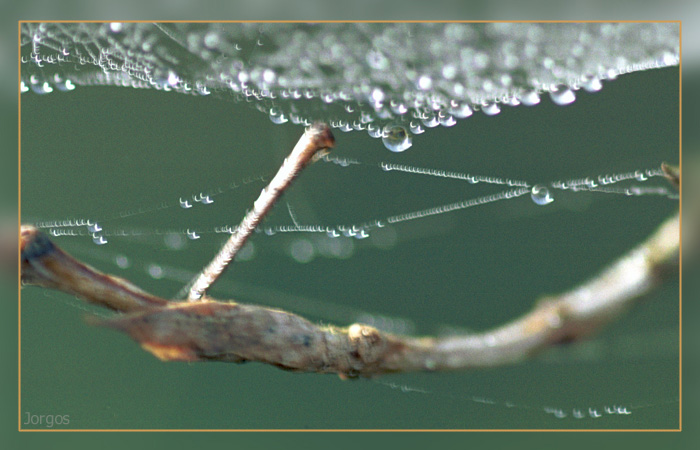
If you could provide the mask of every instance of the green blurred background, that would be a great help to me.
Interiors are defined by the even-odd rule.
[[[22,414],[69,414],[71,428],[379,429],[448,428],[678,428],[678,286],[671,283],[588,344],[572,345],[515,367],[460,373],[395,375],[374,381],[341,381],[335,376],[292,374],[262,365],[161,363],[122,335],[85,325],[82,305],[64,294],[28,288],[22,294]],[[314,236],[254,236],[255,259],[237,264],[226,274],[226,285],[210,292],[217,297],[281,307],[321,321],[348,325],[364,313],[402,318],[420,334],[491,328],[527,311],[539,296],[569,289],[639,242],[676,209],[677,203],[663,198],[557,193],[553,204],[539,208],[527,197],[394,226],[395,246],[378,249],[371,239],[338,238],[353,254],[345,259],[319,257],[303,265],[288,255],[295,239],[303,238],[315,245],[325,245]],[[22,213],[25,221],[71,217],[97,218],[141,206],[151,206],[254,175],[272,173],[303,130],[292,125],[275,125],[251,107],[214,99],[118,88],[78,88],[73,92],[22,96]],[[656,167],[661,161],[678,162],[678,69],[666,69],[622,76],[594,95],[581,92],[575,104],[562,108],[545,99],[536,107],[507,108],[496,118],[478,114],[450,128],[437,128],[414,138],[414,146],[403,154],[393,154],[362,132],[336,133],[336,155],[368,162],[385,161],[541,182]],[[370,166],[343,168],[321,163],[312,166],[285,197],[302,223],[354,223],[497,192],[498,188],[382,171]],[[177,252],[165,246],[163,237],[149,236],[139,241],[115,238],[100,248],[86,238],[56,238],[57,244],[99,269],[124,276],[149,291],[167,297],[175,295],[183,282],[149,277],[145,268],[154,262],[178,279],[179,271],[194,274],[220,246],[222,236],[205,236]],[[190,212],[176,208],[113,222],[113,227],[132,229],[181,228],[235,224],[263,186],[258,183],[216,198],[215,204]],[[571,411],[617,405],[636,407],[632,415],[574,420]],[[267,223],[290,223],[283,202]],[[560,421],[544,411],[546,405],[566,410],[569,417]],[[118,255],[128,256],[132,266],[121,270],[114,262]],[[429,392],[403,392],[386,383]],[[495,406],[474,401],[475,397],[495,400]]]

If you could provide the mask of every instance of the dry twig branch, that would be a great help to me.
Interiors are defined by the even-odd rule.
[[[279,198],[308,163],[314,160],[318,152],[331,148],[334,144],[334,138],[328,125],[320,123],[315,123],[307,129],[269,184],[262,190],[260,195],[244,218],[229,239],[210,263],[194,280],[188,294],[188,301],[199,301],[210,286],[217,280],[263,219],[269,212]]]
[[[388,334],[366,325],[354,324],[346,328],[316,325],[292,313],[258,306],[219,301],[205,297],[196,302],[172,302],[146,293],[125,280],[98,272],[65,253],[34,227],[24,226],[21,231],[21,267],[23,283],[61,290],[102,306],[124,313],[106,320],[92,319],[94,323],[116,329],[128,334],[144,348],[163,360],[196,361],[263,362],[293,371],[335,373],[343,377],[371,376],[394,372],[447,370],[490,367],[519,362],[550,346],[584,337],[619,316],[638,299],[675,272],[665,269],[678,263],[680,231],[678,214],[668,219],[645,241],[605,269],[596,277],[567,292],[541,299],[529,313],[502,326],[484,332],[447,338],[407,337]],[[329,131],[315,147],[330,147],[332,138]],[[262,211],[256,206],[258,223],[277,197]],[[666,166],[670,178],[678,178],[678,172]],[[305,162],[287,180],[292,181]],[[295,163],[287,160],[282,166]]]

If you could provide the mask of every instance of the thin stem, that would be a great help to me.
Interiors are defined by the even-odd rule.
[[[319,151],[333,147],[334,143],[334,138],[328,126],[322,123],[315,123],[306,130],[290,154],[285,160],[275,176],[263,190],[251,209],[245,216],[235,231],[210,263],[196,278],[191,285],[187,299],[192,302],[201,300],[206,292],[225,270],[238,252],[279,198],[299,174],[315,157]]]

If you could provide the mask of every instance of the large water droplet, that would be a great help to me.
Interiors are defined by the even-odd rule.
[[[534,185],[531,190],[531,197],[534,203],[541,206],[546,205],[554,201],[554,200],[549,191],[545,186],[541,185]]]
[[[423,128],[419,122],[410,121],[409,128],[412,134],[421,134],[425,132],[424,128]]]
[[[581,84],[584,89],[589,92],[596,92],[602,89],[603,86],[601,81],[598,77],[591,75],[584,75],[581,79]]]
[[[392,101],[390,103],[391,110],[398,115],[402,115],[408,112],[408,108],[403,103],[399,103]]]
[[[428,128],[432,128],[437,127],[440,123],[437,117],[436,116],[431,114],[431,115],[423,119],[422,120],[423,125]]]
[[[558,105],[567,105],[575,101],[575,95],[573,91],[568,86],[564,85],[558,85],[550,90],[550,96],[553,102]]]
[[[487,102],[482,104],[482,111],[486,114],[490,116],[493,116],[499,114],[501,110],[500,109],[499,105],[495,102]]]
[[[533,90],[533,91],[526,92],[521,95],[520,98],[521,103],[527,106],[532,106],[537,104],[540,102],[540,98],[539,94],[537,90]]]
[[[403,126],[396,126],[389,125],[384,128],[382,140],[386,148],[393,152],[402,152],[411,147],[412,145],[412,137]]]
[[[444,115],[441,112],[438,116],[439,123],[444,127],[449,127],[453,126],[457,123],[456,122],[455,118],[451,115]]]
[[[460,103],[452,101],[450,105],[448,112],[452,115],[460,119],[468,117],[473,114],[471,107],[466,103]]]

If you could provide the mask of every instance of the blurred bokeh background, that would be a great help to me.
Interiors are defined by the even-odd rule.
[[[454,392],[457,396],[447,395],[436,395],[429,397],[428,405],[422,401],[418,402],[419,406],[401,405],[399,404],[407,401],[412,404],[415,400],[408,398],[408,394],[399,394],[384,386],[367,383],[357,384],[340,383],[336,380],[329,377],[312,378],[314,376],[302,376],[298,379],[293,375],[275,371],[270,368],[257,367],[253,368],[232,366],[211,368],[207,367],[187,367],[187,378],[183,380],[183,367],[175,365],[163,365],[154,360],[150,356],[143,354],[128,341],[100,330],[89,329],[82,324],[81,311],[65,306],[66,302],[54,301],[56,294],[49,294],[47,298],[49,301],[43,306],[40,302],[43,294],[39,294],[38,299],[34,299],[29,305],[33,305],[32,316],[42,314],[42,311],[53,310],[46,315],[54,320],[47,322],[34,322],[35,330],[44,329],[44,333],[36,342],[40,344],[56,338],[54,334],[59,332],[66,335],[64,340],[58,340],[51,346],[45,348],[43,353],[36,353],[37,359],[29,374],[35,377],[34,380],[38,383],[45,383],[47,379],[52,379],[52,374],[56,372],[55,366],[62,367],[73,366],[77,368],[76,373],[84,371],[84,378],[74,383],[70,383],[76,391],[68,391],[61,393],[68,398],[76,399],[76,395],[84,396],[82,402],[86,404],[91,402],[91,396],[98,394],[114,399],[116,390],[123,389],[125,393],[119,397],[123,399],[123,404],[104,404],[102,411],[92,411],[95,415],[91,419],[110,421],[117,417],[120,421],[125,418],[117,412],[111,412],[110,409],[119,409],[126,411],[134,407],[134,398],[143,403],[138,406],[142,411],[134,417],[134,421],[140,418],[139,424],[148,418],[149,414],[154,414],[154,419],[163,418],[162,409],[171,409],[168,415],[171,419],[164,423],[176,426],[180,423],[183,416],[194,416],[205,417],[213,412],[207,409],[207,402],[218,400],[223,394],[221,388],[228,394],[230,392],[228,382],[235,386],[234,376],[241,376],[239,371],[250,371],[247,376],[251,377],[249,381],[263,377],[259,383],[253,387],[251,392],[247,392],[246,396],[250,397],[249,404],[243,405],[232,400],[228,403],[232,409],[238,409],[253,408],[249,405],[255,404],[260,400],[255,391],[263,392],[271,384],[283,386],[287,383],[294,386],[288,386],[289,391],[296,389],[307,384],[306,388],[314,390],[318,394],[326,393],[327,399],[320,398],[312,403],[300,403],[296,408],[306,408],[310,405],[317,405],[313,414],[318,414],[317,420],[313,420],[313,415],[309,417],[310,422],[308,426],[314,427],[328,419],[328,415],[323,413],[324,409],[318,405],[331,405],[333,411],[341,411],[347,406],[357,402],[355,416],[350,415],[350,419],[336,422],[336,426],[343,427],[342,423],[356,423],[361,425],[367,423],[359,417],[363,405],[369,409],[377,398],[382,398],[381,402],[386,405],[395,404],[387,409],[391,411],[394,407],[408,411],[415,408],[425,414],[424,407],[430,411],[442,409],[441,414],[453,414],[457,411],[461,411],[465,417],[473,417],[481,415],[476,422],[480,425],[498,422],[507,411],[500,410],[492,411],[485,410],[481,406],[477,408],[472,402],[464,400],[464,396],[493,394],[497,397],[501,394],[503,400],[509,400],[508,391],[499,390],[488,392],[481,394],[481,388],[475,391],[461,387],[455,390],[449,390],[455,386],[448,384],[447,392]],[[167,9],[155,9],[151,11],[145,11],[142,7],[136,15],[125,10],[111,9],[126,6],[123,2],[118,5],[112,5],[106,9],[97,9],[93,6],[79,2],[74,2],[72,9],[64,5],[61,10],[56,10],[51,2],[37,2],[33,4],[26,4],[26,10],[15,12],[18,18],[27,19],[36,19],[49,17],[66,19],[71,18],[113,18],[126,19],[130,18],[137,19],[148,18],[171,19],[191,19],[196,18],[195,14],[201,12],[201,6],[193,11],[189,10],[183,5],[180,11],[176,10],[171,4]],[[2,135],[6,137],[5,147],[3,151],[2,178],[4,184],[1,192],[9,193],[2,197],[3,218],[12,218],[16,188],[14,188],[16,179],[16,161],[15,157],[16,139],[16,123],[14,119],[16,115],[16,76],[12,71],[14,66],[7,64],[2,66],[3,74],[3,79],[8,79],[7,83],[2,84],[7,87],[0,92],[3,103],[2,113],[3,117],[2,126],[4,127]],[[697,292],[697,284],[693,285],[694,278],[690,276],[685,277],[686,284],[684,291],[684,321],[688,326],[684,328],[686,345],[684,349],[685,362],[684,371],[685,375],[684,382],[684,426],[686,430],[692,430],[693,424],[697,422],[697,407],[693,403],[693,399],[697,399],[698,388],[697,381],[697,360],[694,356],[693,342],[697,342],[697,332],[693,330],[692,320],[697,317],[697,306],[691,302]],[[684,118],[685,130],[684,149],[684,158],[690,158],[697,148],[699,137],[698,139],[697,131],[693,125],[697,120],[697,113],[694,109],[696,102],[692,101],[697,97],[698,82],[696,81],[699,58],[697,54],[698,48],[693,46],[699,41],[693,38],[695,31],[692,26],[684,26],[683,33],[684,42],[683,53],[683,76],[684,82],[683,95],[685,100]],[[9,407],[16,404],[16,391],[14,387],[17,380],[16,367],[11,362],[16,360],[16,311],[16,304],[11,288],[4,297],[8,300],[4,302],[6,314],[3,314],[3,337],[6,344],[3,348],[3,355],[9,363],[4,366],[3,373],[3,384],[6,388],[2,390],[3,399],[8,408],[3,409],[2,426],[9,430],[14,429],[17,423],[17,409]],[[498,18],[519,19],[581,19],[588,18],[592,19],[609,18],[627,19],[627,9],[611,10],[607,4],[605,9],[578,10],[568,11],[555,8],[522,11],[512,10],[497,10],[486,8],[480,11],[476,9],[470,9],[469,16],[463,16],[464,19],[494,19]],[[293,18],[342,18],[335,15],[336,5],[328,3],[321,7],[309,4],[307,10],[301,8],[293,10],[289,7],[272,9],[262,1],[256,9],[251,9],[232,7],[231,11],[224,18],[237,19],[276,18],[282,19]],[[71,93],[82,97],[70,101],[80,102],[87,105],[87,109],[82,112],[83,118],[92,112],[93,115],[99,108],[98,104],[104,100],[104,96],[108,97],[113,95],[111,103],[123,102],[121,108],[117,105],[112,114],[122,116],[132,114],[133,110],[129,109],[129,105],[144,104],[137,102],[161,101],[161,98],[149,97],[159,93],[139,92],[136,97],[132,97],[133,93],[124,93],[118,92],[114,94],[108,93],[94,95],[87,92],[83,93]],[[261,117],[266,121],[259,121],[255,118],[246,116],[257,114],[255,111],[251,110],[247,113],[235,116],[239,127],[254,126],[262,127],[261,135],[269,134],[269,138],[277,146],[287,146],[294,141],[295,137],[298,133],[295,129],[281,129],[272,125],[266,117]],[[406,9],[403,2],[400,7],[388,3],[382,8],[375,5],[367,9],[372,11],[372,18],[397,18],[394,14],[399,10],[402,14],[401,18],[414,18],[418,19],[433,18],[458,17],[446,11],[442,12],[432,8],[427,16],[425,11]],[[694,11],[686,9],[690,3],[676,7],[665,5],[662,10],[651,5],[649,10],[645,11],[636,6],[634,10],[636,14],[635,19],[676,19],[681,18],[685,20],[684,24],[692,21],[694,17]],[[188,408],[193,408],[193,402],[179,390],[174,390],[163,388],[161,381],[176,381],[192,386],[200,386],[208,380],[220,389],[207,389],[197,392],[204,396],[194,401],[198,406],[188,411]],[[250,422],[245,422],[255,427],[255,417],[266,420],[283,422],[294,415],[295,408],[289,405],[289,408],[280,408],[276,412],[270,412],[270,408],[266,408],[262,411],[253,411],[249,414]],[[110,386],[97,384],[87,390],[87,386],[95,382],[91,377],[100,367],[106,373],[122,373],[123,369],[127,371],[121,384]],[[21,444],[27,448],[33,448],[41,445],[40,441],[45,439],[56,442],[62,441],[66,445],[78,443],[78,437],[74,436],[60,437],[56,438],[56,434],[45,436],[33,435],[29,436],[24,435],[25,441]],[[503,126],[496,122],[489,122],[483,121],[483,127],[491,127],[484,130],[466,129],[477,124],[464,125],[461,130],[456,128],[448,138],[454,138],[459,133],[463,133],[466,138],[471,139],[474,134],[482,133],[484,137],[494,133],[498,133],[499,126]],[[44,100],[42,97],[41,101],[46,101],[46,104],[34,104],[34,112],[38,114],[47,114],[46,117],[56,117],[56,111],[66,107],[63,99],[58,100],[50,99]],[[104,360],[91,353],[95,349],[91,344],[92,350],[88,348],[82,348],[78,351],[70,348],[61,348],[54,353],[49,350],[55,350],[63,345],[67,345],[71,342],[89,341],[95,339],[104,349]],[[3,41],[0,47],[0,55],[3,55],[5,60],[13,60],[16,50],[16,33],[6,33],[2,37]],[[377,142],[366,139],[355,138],[349,134],[347,147],[372,150],[369,147]],[[524,388],[513,381],[522,377],[522,368],[511,372],[507,371],[499,372],[498,376],[511,381],[516,392]],[[688,441],[683,439],[690,433],[685,433],[683,437],[677,435],[669,437],[669,435],[645,437],[647,443],[657,439],[678,439],[678,446],[684,446]],[[198,104],[182,104],[168,103],[163,109],[184,110],[200,107]],[[212,115],[225,114],[230,105],[216,105],[212,103],[201,108],[216,110]],[[71,202],[75,203],[77,197],[65,196],[67,204],[62,205],[55,203],[44,205],[48,208],[52,206],[58,208],[59,211]],[[55,391],[51,385],[45,384],[40,388],[38,387],[35,393],[43,395]],[[437,318],[426,321],[428,328],[420,328],[421,333],[432,331],[428,326],[442,323],[445,321]],[[528,417],[521,417],[515,420],[522,420],[525,426],[548,427],[538,421],[534,426]],[[129,379],[135,375],[129,372],[129,367],[139,367],[143,372],[138,376],[143,378],[133,380]],[[425,386],[415,378],[401,380],[409,386],[416,386],[420,388]],[[61,181],[66,188],[76,187],[74,174],[73,178]],[[40,189],[55,190],[52,183],[57,181],[53,179],[51,185],[39,188],[34,194],[37,199],[41,198]],[[542,376],[542,372],[534,371],[529,374],[539,383],[543,380],[536,375]],[[391,427],[391,423],[398,427],[403,427],[409,422],[401,421],[400,423],[389,422],[384,426]],[[522,116],[518,120],[531,120],[524,116],[537,114],[535,108]],[[347,291],[347,297],[357,301],[361,300],[351,291]],[[493,378],[494,374],[476,374],[475,378]],[[162,289],[166,292],[158,292],[164,295],[171,294],[173,288],[169,286]],[[47,175],[42,172],[34,174],[33,180],[38,180]],[[79,129],[80,116],[74,116],[72,120],[76,123],[75,130]],[[45,401],[58,402],[53,404],[61,405],[60,397],[50,399],[46,398]],[[577,366],[573,364],[567,367],[573,373],[579,372]],[[294,445],[294,439],[285,435],[284,440],[289,444]],[[288,423],[301,427],[305,426],[294,419]],[[159,398],[148,398],[154,392],[162,392]],[[178,443],[187,443],[188,437],[177,438]],[[49,329],[49,327],[53,327],[57,324],[62,324],[61,330]],[[502,117],[491,119],[496,121],[500,120],[504,121],[508,120],[507,115]],[[470,384],[474,383],[479,387],[479,381],[470,377]],[[99,142],[99,135],[93,135],[92,142]],[[127,436],[119,436],[126,441],[136,438]],[[615,82],[603,91],[607,95],[607,89],[614,89]],[[152,412],[153,405],[160,409],[160,413]],[[280,397],[269,398],[273,403],[280,400]],[[223,422],[221,409],[216,416]],[[635,322],[627,322],[629,328],[634,328]],[[171,403],[163,403],[168,397],[175,401]],[[546,111],[541,111],[544,116],[539,118],[547,120]],[[123,426],[139,427],[133,422]],[[373,310],[381,309],[382,306],[372,305]],[[270,414],[285,414],[285,417],[276,417]],[[140,383],[150,380],[151,384],[145,386]],[[454,384],[456,378],[450,374],[449,378]],[[414,320],[420,322],[420,315],[415,315]],[[55,379],[62,384],[71,380],[65,380]],[[412,249],[409,254],[415,255],[418,250]],[[271,443],[280,437],[269,437]],[[220,150],[226,150],[220,145],[213,144]],[[363,305],[358,305],[361,309],[366,310],[370,309]],[[664,411],[672,411],[674,406],[667,407]],[[240,175],[245,176],[249,171],[244,170]],[[546,173],[552,173],[553,169],[547,168]],[[68,119],[78,112],[66,115]],[[430,386],[432,391],[439,390],[434,386]],[[366,413],[371,417],[378,412]],[[172,101],[178,103],[182,99],[172,99]],[[423,244],[431,246],[436,244],[432,242]],[[585,108],[586,103],[582,102],[580,108]],[[668,307],[672,302],[661,303]],[[54,214],[49,216],[42,216],[46,218],[54,218]],[[192,265],[196,267],[197,261],[191,261]],[[644,231],[643,227],[639,232],[641,237]],[[294,398],[294,394],[288,394],[290,399]],[[628,337],[632,331],[628,328],[627,333]],[[505,439],[509,440],[513,438],[506,435]],[[4,284],[2,289],[7,289],[8,285]],[[41,402],[42,398],[35,398],[36,401]],[[647,89],[656,90],[652,85]],[[112,366],[104,365],[111,361]],[[596,105],[592,104],[590,108],[594,109]],[[481,386],[487,386],[483,380]],[[223,18],[220,13],[216,18]],[[525,309],[526,301],[521,307]],[[198,17],[205,19],[214,17]],[[648,383],[652,383],[650,375]],[[641,324],[649,325],[648,321]],[[43,376],[41,370],[46,370]],[[129,352],[125,357],[121,355]],[[369,439],[365,437],[358,437],[362,439]],[[627,370],[636,370],[631,367]],[[272,392],[285,392],[283,390]],[[619,89],[624,90],[624,85]],[[675,95],[671,92],[667,95]],[[162,101],[170,102],[170,99]],[[596,99],[590,99],[591,103]],[[442,148],[445,144],[439,144]],[[437,276],[434,282],[438,282]],[[304,396],[304,402],[308,401]],[[450,423],[456,426],[454,421]],[[143,106],[137,109],[146,108]],[[342,303],[340,300],[335,303]],[[77,337],[82,334],[82,338]],[[111,358],[111,354],[116,355]],[[82,366],[87,363],[87,367]],[[237,414],[241,414],[240,409]],[[624,427],[624,423],[619,426]],[[536,121],[534,116],[532,120]],[[102,381],[111,381],[107,379]],[[586,366],[590,369],[590,365]]]

